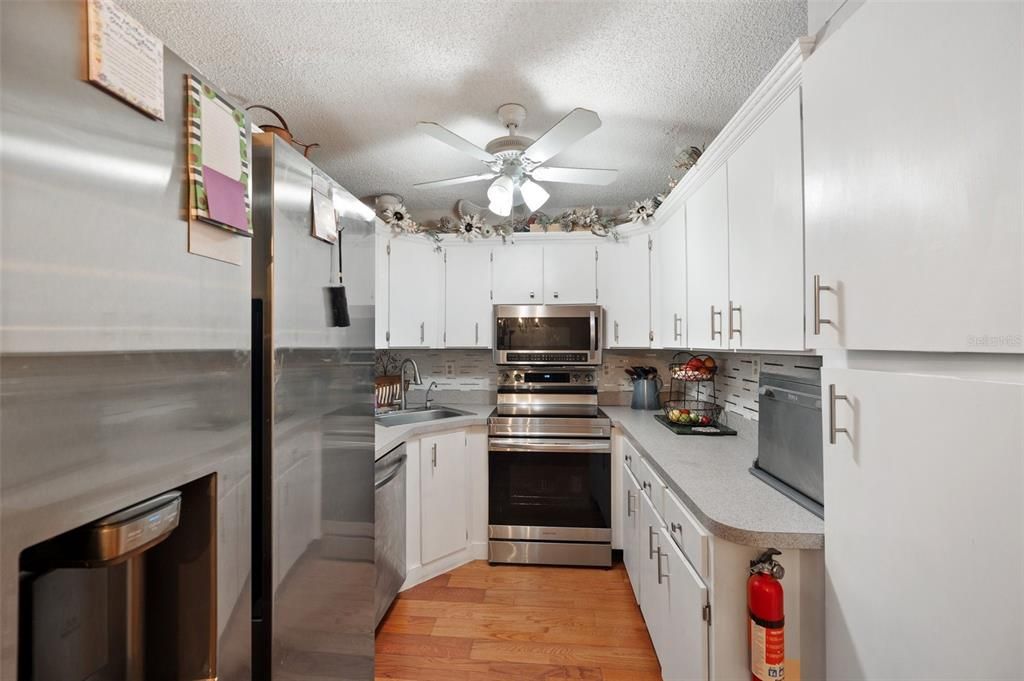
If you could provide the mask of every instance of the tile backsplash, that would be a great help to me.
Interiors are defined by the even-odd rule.
[[[491,351],[484,349],[441,349],[437,350],[401,350],[389,351],[400,360],[408,356],[415,360],[420,370],[423,386],[411,386],[409,404],[421,404],[427,386],[436,381],[437,386],[431,396],[439,403],[462,404],[490,404],[495,402],[497,372]],[[758,417],[757,376],[761,370],[800,376],[814,376],[820,371],[821,357],[814,356],[729,353],[711,353],[720,367],[715,382],[717,402],[723,405],[728,415],[735,414],[755,421]],[[606,405],[629,405],[633,386],[624,369],[631,366],[654,366],[663,379],[669,378],[668,367],[677,352],[670,350],[606,350],[599,378],[600,403]],[[670,386],[667,380],[661,396],[668,399]],[[710,395],[706,386],[701,394],[702,399],[708,399]],[[682,352],[679,361],[685,361],[690,353]]]

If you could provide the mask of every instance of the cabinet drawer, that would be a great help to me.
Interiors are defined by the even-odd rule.
[[[650,499],[657,512],[664,518],[664,494],[665,486],[660,478],[646,460],[641,458],[640,463],[636,470],[636,474],[641,486]]]
[[[665,490],[664,497],[663,515],[670,535],[673,541],[681,550],[702,578],[708,579],[708,547],[709,535],[692,514],[676,496],[670,490]]]
[[[639,472],[640,468],[641,456],[633,444],[627,438],[621,437],[623,460],[626,467],[635,475]]]

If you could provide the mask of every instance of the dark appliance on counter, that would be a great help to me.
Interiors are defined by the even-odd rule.
[[[820,378],[799,377],[762,372],[759,387],[758,457],[749,471],[756,476],[819,517],[824,517],[822,430],[822,407]]]
[[[494,360],[499,365],[542,366],[599,366],[602,361],[601,331],[603,320],[603,308],[598,305],[495,305],[494,310],[495,337]]]
[[[611,421],[597,406],[597,381],[595,367],[499,367],[498,406],[489,418],[489,562],[502,563],[611,566]]]

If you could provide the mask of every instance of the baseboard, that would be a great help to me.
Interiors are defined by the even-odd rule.
[[[488,555],[488,542],[474,542],[463,549],[425,565],[419,565],[413,566],[408,569],[406,578],[400,590],[404,591],[415,586],[475,560],[486,560]]]

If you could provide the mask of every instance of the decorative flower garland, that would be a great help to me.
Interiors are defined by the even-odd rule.
[[[536,212],[524,218],[512,218],[492,226],[478,213],[464,214],[459,206],[457,219],[443,217],[431,225],[422,225],[412,220],[403,203],[387,206],[380,214],[381,219],[390,226],[395,233],[421,234],[440,244],[442,234],[454,234],[467,241],[498,236],[505,241],[517,233],[533,231],[535,226],[544,232],[555,231],[588,231],[599,237],[610,237],[617,241],[621,238],[617,228],[626,224],[645,223],[652,219],[665,198],[664,194],[635,201],[630,209],[616,217],[604,215],[593,206],[572,208],[553,218],[541,212]],[[679,179],[669,176],[669,191],[695,165],[703,152],[701,148],[691,146],[679,152],[674,163],[675,169],[683,171]]]

